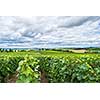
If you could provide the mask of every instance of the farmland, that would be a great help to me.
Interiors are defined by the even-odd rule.
[[[95,52],[88,52],[93,50],[89,49],[89,50],[63,50],[28,50],[20,51],[22,50],[12,51],[4,51],[0,52],[0,82],[3,83],[16,83],[14,82],[21,83],[93,83],[100,82],[100,54]],[[83,51],[85,51],[84,53]],[[98,50],[99,52],[99,49]]]

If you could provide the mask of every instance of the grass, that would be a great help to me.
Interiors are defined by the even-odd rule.
[[[38,51],[33,51],[35,50],[31,51],[25,51],[21,52],[23,51],[15,52],[0,52],[0,57],[8,56],[15,57],[24,57],[26,55],[32,55],[33,57],[46,56],[59,57],[73,56],[89,56],[87,55],[92,56],[100,55],[100,54],[92,53],[93,54],[89,53],[84,53],[79,51],[79,52],[76,50],[74,50],[78,52],[71,53],[71,52],[54,51],[52,50]]]

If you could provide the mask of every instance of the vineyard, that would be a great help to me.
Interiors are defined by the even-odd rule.
[[[0,82],[3,83],[42,83],[88,83],[86,82],[91,83],[100,82],[100,54],[85,54],[69,53],[57,51],[26,51],[22,52],[1,52],[0,55]]]

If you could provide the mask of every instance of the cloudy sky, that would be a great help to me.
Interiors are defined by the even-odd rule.
[[[40,47],[48,48],[67,47],[99,47],[100,45],[100,17],[98,16],[25,16],[1,16],[0,19],[0,48],[9,48],[7,47],[16,48],[42,48]]]

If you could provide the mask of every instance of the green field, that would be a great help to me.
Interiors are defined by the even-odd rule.
[[[6,83],[9,82],[28,83],[91,83],[100,82],[100,54],[98,53],[83,53],[77,52],[79,53],[61,51],[49,50],[25,50],[25,51],[7,52],[0,52],[0,82]]]
[[[32,55],[34,57],[42,56],[46,56],[59,57],[73,56],[89,56],[87,55],[91,56],[100,55],[100,54],[92,53],[79,53],[81,52],[77,53],[71,53],[67,52],[55,51],[51,50],[37,51],[33,50],[31,51],[25,51],[11,52],[0,52],[0,57],[8,56],[17,57],[24,57],[26,55]]]

